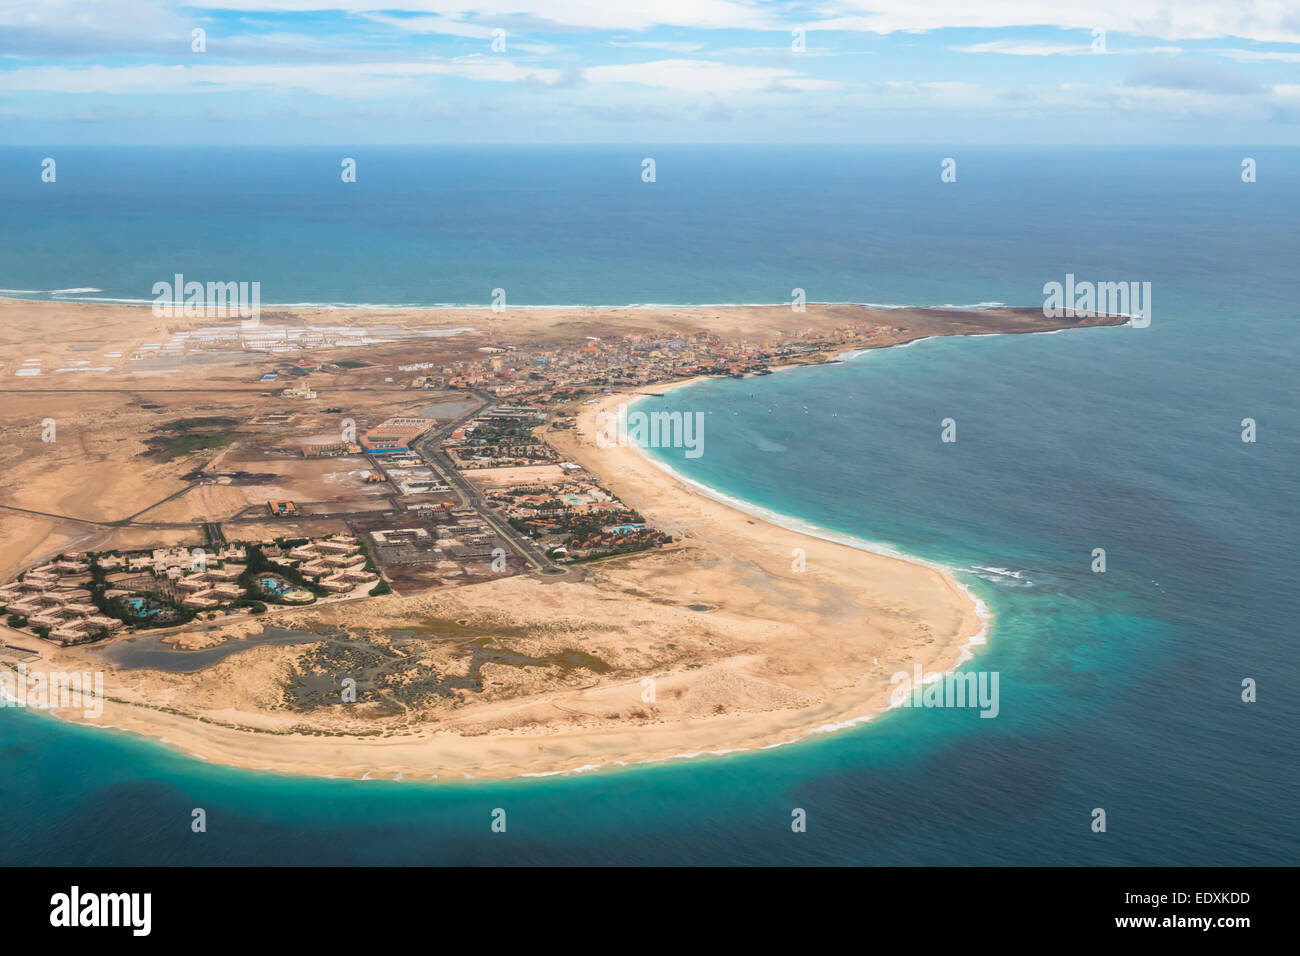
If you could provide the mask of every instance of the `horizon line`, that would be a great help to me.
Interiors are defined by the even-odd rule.
[[[383,148],[475,148],[599,147],[622,148],[661,147],[778,147],[796,149],[838,147],[938,149],[947,148],[1042,149],[1206,149],[1267,148],[1300,149],[1300,143],[1237,142],[1233,143],[1135,143],[1057,142],[1048,143],[924,142],[867,142],[831,140],[803,141],[795,143],[757,140],[665,141],[549,141],[373,142],[222,143],[218,147],[208,143],[70,142],[12,142],[0,144],[0,149],[110,147],[136,149],[164,149],[281,148],[285,149],[378,147]]]

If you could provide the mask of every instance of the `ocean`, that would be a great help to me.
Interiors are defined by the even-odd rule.
[[[771,750],[505,783],[308,779],[215,767],[155,743],[0,708],[0,862],[7,864],[1167,864],[1297,864],[1295,797],[1300,787],[1296,560],[1297,430],[1300,150],[749,148],[676,146],[482,149],[0,149],[0,288],[22,297],[150,302],[152,284],[172,277],[260,282],[267,303],[485,305],[499,286],[513,305],[785,302],[801,287],[809,300],[897,305],[1041,305],[1046,281],[1151,281],[1151,327],[934,339],[760,378],[709,380],[652,402],[705,415],[704,454],[655,451],[666,466],[785,523],[950,565],[994,613],[987,644],[966,667],[1000,674],[1000,711],[898,709],[870,723]],[[358,183],[339,181],[341,157],[357,158]],[[958,182],[939,183],[943,157],[957,158]],[[40,182],[42,157],[57,158],[57,183]],[[1258,182],[1240,181],[1243,156],[1258,161]],[[642,157],[656,158],[657,182],[640,181]],[[192,810],[206,809],[207,833],[190,832]],[[791,832],[792,809],[807,811],[807,833]],[[491,832],[496,807],[507,810],[507,833]],[[1107,832],[1091,832],[1094,808],[1106,810]],[[956,442],[939,440],[944,418],[956,421]],[[1106,549],[1107,571],[1091,571],[1094,548]],[[1242,702],[1244,679],[1256,681],[1258,701]],[[1244,418],[1256,422],[1257,441],[1241,441]]]

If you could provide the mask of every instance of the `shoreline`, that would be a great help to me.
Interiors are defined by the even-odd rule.
[[[519,699],[471,702],[465,709],[508,716],[537,704],[592,717],[557,702],[607,708],[618,692],[635,694],[641,674],[686,686],[702,673],[742,682],[720,698],[735,711],[675,715],[662,721],[582,724],[560,718],[559,728],[456,731],[466,719],[444,719],[375,736],[296,729],[303,722],[228,706],[185,713],[145,705],[148,679],[135,681],[142,705],[109,698],[101,722],[58,713],[58,717],[151,739],[189,757],[243,769],[335,778],[427,780],[496,780],[569,775],[774,748],[865,723],[892,709],[890,675],[920,667],[926,682],[954,671],[987,642],[993,616],[982,600],[956,576],[955,569],[754,505],[683,476],[637,447],[598,448],[591,426],[598,411],[650,394],[660,394],[717,376],[707,375],[612,391],[570,411],[580,420],[577,430],[547,435],[559,452],[580,464],[658,526],[690,529],[682,545],[591,565],[596,583],[567,584],[565,613],[581,617],[593,591],[601,601],[620,600],[609,579],[655,580],[661,557],[691,555],[696,564],[678,585],[720,587],[698,561],[722,562],[775,585],[781,596],[737,584],[707,616],[732,643],[693,674],[649,668],[615,684],[592,684],[576,690],[550,687]],[[402,608],[499,603],[524,605],[550,590],[535,578],[521,577],[411,597]],[[942,335],[922,334],[904,341],[841,350],[836,362]],[[800,582],[788,571],[792,544],[809,552],[809,573]],[[784,694],[755,704],[749,689],[777,679]],[[261,648],[243,651],[241,665],[262,666]],[[165,695],[178,703],[186,699],[176,684],[160,683]],[[817,367],[827,362],[791,362],[772,371]],[[756,597],[767,601],[758,614],[744,604]],[[1042,330],[1020,329],[977,334],[1025,334]],[[76,652],[51,656],[76,663]],[[677,626],[693,617],[690,611],[675,618]]]
[[[955,575],[960,569],[906,552],[878,542],[818,525],[795,516],[782,513],[728,494],[682,474],[671,466],[638,449],[650,464],[663,471],[673,479],[711,498],[720,504],[792,532],[865,552],[930,568],[953,575],[956,585],[966,592],[976,606],[976,612],[986,626],[962,647],[963,654],[953,666],[958,666],[974,657],[971,647],[985,645],[993,615],[986,603]],[[683,385],[695,384],[696,379],[679,383]]]
[[[949,634],[940,647],[915,649],[882,668],[862,686],[864,674],[844,675],[852,690],[841,698],[766,712],[680,720],[658,727],[633,726],[561,732],[557,734],[465,736],[435,732],[405,738],[316,738],[300,734],[254,733],[223,728],[197,717],[144,709],[113,700],[105,701],[102,721],[87,721],[74,714],[56,714],[73,722],[143,736],[194,759],[252,770],[359,779],[486,780],[563,776],[770,749],[869,722],[890,709],[888,674],[920,665],[926,675],[946,673],[967,658],[969,647],[986,639],[987,622],[981,615],[982,604],[947,570],[765,521],[702,492],[634,448],[599,449],[589,440],[574,458],[615,489],[631,481],[639,497],[656,496],[655,508],[689,512],[703,500],[723,516],[720,524],[751,532],[723,542],[727,548],[777,539],[787,555],[789,542],[823,553],[825,563],[901,579],[914,588],[920,578],[942,579],[942,586],[923,582],[928,602],[948,605],[934,625]],[[591,418],[605,405],[625,401],[631,391],[616,391],[578,414]],[[598,451],[617,452],[620,467],[587,461]],[[537,755],[534,751],[544,745],[567,744],[568,754]],[[634,391],[678,389],[699,379],[688,379]],[[481,751],[502,751],[498,758],[485,763]]]
[[[651,311],[672,310],[761,308],[790,308],[790,301],[774,302],[663,303],[591,304],[509,304],[500,311],[609,311],[632,310]],[[420,311],[432,312],[465,311],[473,312],[494,311],[490,303],[443,303],[421,304],[381,303],[327,303],[307,302],[269,303],[260,304],[261,310],[294,311],[355,311],[372,312],[399,311],[403,312]],[[37,290],[0,290],[0,300],[34,304],[83,304],[88,306],[137,308],[152,306],[157,300],[153,298],[133,299],[76,295],[57,296],[54,291],[41,293]],[[1038,309],[1038,305],[1014,306],[1002,302],[990,301],[962,305],[952,304],[921,305],[901,303],[876,303],[845,300],[808,300],[805,305],[820,307],[851,307],[882,311],[907,310],[976,312],[1005,310]],[[194,316],[194,318],[234,318],[238,316]],[[31,294],[51,296],[46,298],[30,298]]]
[[[987,604],[956,576],[956,569],[852,535],[828,529],[738,498],[690,478],[635,445],[608,451],[629,452],[642,462],[660,473],[683,494],[703,496],[721,508],[758,521],[801,538],[809,538],[884,560],[927,570],[942,576],[969,603],[979,627],[954,648],[949,646],[943,656],[955,655],[949,664],[924,666],[925,683],[941,678],[975,656],[974,648],[986,645],[994,617]],[[861,725],[900,707],[887,701],[883,703],[870,703],[865,713],[843,716],[829,722],[796,730],[786,739],[714,750],[675,754],[671,757],[637,761],[641,764],[766,750],[801,742],[812,737]],[[661,395],[718,377],[698,376],[690,379],[614,391],[595,404],[587,406],[579,415],[579,431],[585,419],[592,423],[600,412],[609,412],[627,397],[636,396],[630,407],[653,395]],[[773,368],[772,372],[814,368],[828,363],[794,363]],[[875,348],[853,349],[840,354],[854,356],[900,345],[913,344],[916,340]],[[579,461],[605,483],[617,486],[623,476],[611,479]],[[556,771],[545,776],[583,772],[600,767],[584,767],[568,771]]]

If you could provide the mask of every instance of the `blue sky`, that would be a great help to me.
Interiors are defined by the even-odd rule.
[[[1019,0],[832,0],[800,3],[724,0],[349,0],[333,8],[329,0],[231,0],[195,6],[159,0],[0,0],[0,143],[500,143],[803,142],[1050,144],[1300,144],[1300,3],[1135,0],[1057,4]],[[205,51],[194,51],[194,30],[204,30]]]

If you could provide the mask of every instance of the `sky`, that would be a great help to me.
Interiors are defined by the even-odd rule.
[[[0,144],[212,144],[773,143],[1180,145],[1217,144],[1300,144],[1300,0],[1104,0],[1076,3],[1011,0],[225,0],[195,5],[159,0],[0,0]]]

